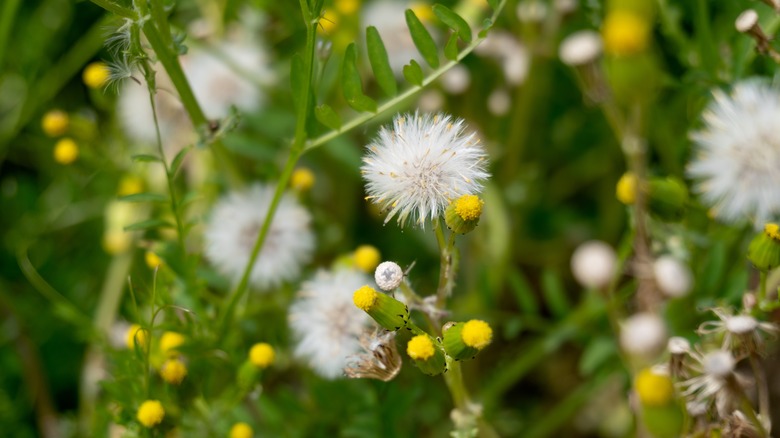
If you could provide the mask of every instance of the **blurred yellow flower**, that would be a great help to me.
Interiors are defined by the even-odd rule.
[[[79,148],[75,141],[69,138],[62,138],[54,145],[53,155],[56,162],[66,165],[73,163],[78,158],[79,152]]]
[[[107,82],[110,75],[110,71],[107,65],[102,62],[92,62],[83,70],[82,77],[83,81],[89,88],[98,89],[104,86]]]
[[[40,123],[45,134],[51,137],[55,137],[60,136],[66,133],[69,127],[70,122],[68,114],[61,110],[52,110],[45,113]]]
[[[367,273],[372,273],[381,261],[381,256],[378,249],[370,245],[360,245],[355,251],[353,255],[355,265],[361,270]]]
[[[250,438],[254,435],[253,430],[247,423],[242,422],[238,422],[233,425],[230,430],[229,438]]]
[[[160,402],[156,400],[147,400],[142,403],[137,412],[136,417],[141,424],[147,428],[151,428],[162,422],[165,414],[165,410]]]
[[[266,343],[258,343],[253,345],[249,353],[249,359],[251,363],[260,368],[266,368],[274,362],[275,354],[273,347]]]
[[[649,44],[650,36],[650,25],[644,18],[632,12],[618,10],[608,14],[603,25],[602,30],[605,52],[612,55],[621,56],[632,55],[640,53],[646,50]]]

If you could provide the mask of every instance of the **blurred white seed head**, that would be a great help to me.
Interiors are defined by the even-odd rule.
[[[578,6],[577,0],[554,0],[554,6],[555,10],[561,15],[565,16],[571,14],[577,10]]]
[[[583,286],[589,288],[602,288],[608,285],[614,275],[616,263],[616,255],[612,247],[603,242],[594,240],[586,242],[580,245],[574,252],[571,259],[571,266],[572,272],[576,280]]]
[[[380,289],[387,291],[391,291],[397,288],[402,282],[404,274],[400,266],[394,262],[390,261],[385,261],[378,265],[375,271],[375,280]]]
[[[444,96],[442,92],[436,89],[429,89],[420,94],[418,102],[418,107],[421,111],[426,112],[435,112],[439,111],[443,108],[445,101]]]
[[[680,355],[689,353],[691,350],[691,346],[690,342],[686,339],[682,337],[675,336],[670,338],[667,345],[667,348],[670,354],[675,355]]]
[[[671,298],[683,297],[689,293],[692,287],[693,280],[693,276],[688,266],[672,256],[664,255],[655,260],[653,266],[653,270],[656,283],[663,294]]]
[[[638,313],[631,316],[621,324],[620,340],[620,344],[623,350],[633,355],[645,357],[651,357],[661,351],[667,343],[667,331],[664,322],[658,315],[651,313]]]
[[[513,34],[505,31],[490,32],[484,42],[475,49],[479,55],[495,59],[501,65],[506,81],[510,85],[519,85],[523,83],[527,77],[530,66],[530,54],[527,48],[519,42]]]
[[[735,366],[735,362],[734,358],[730,352],[723,350],[715,350],[704,355],[702,361],[703,370],[706,374],[723,379],[730,375],[733,371]]]
[[[559,48],[559,56],[562,62],[573,67],[584,65],[595,61],[601,56],[603,44],[601,37],[597,32],[589,30],[584,30],[572,34],[563,40]]]
[[[501,88],[493,91],[488,97],[487,106],[490,113],[496,116],[502,116],[507,114],[511,107],[511,98],[507,90]]]
[[[738,315],[727,317],[725,320],[726,329],[733,334],[742,335],[749,334],[758,328],[758,323],[756,319],[748,315]]]
[[[752,9],[749,9],[742,12],[737,18],[735,22],[735,26],[738,31],[742,33],[746,33],[753,29],[758,23],[758,15],[756,11]]]
[[[449,93],[455,95],[460,94],[467,90],[471,81],[471,76],[468,68],[461,64],[458,64],[443,74],[440,79],[443,89]]]
[[[538,0],[525,0],[518,3],[516,10],[517,17],[521,22],[538,23],[544,21],[548,12],[548,8],[546,4]]]

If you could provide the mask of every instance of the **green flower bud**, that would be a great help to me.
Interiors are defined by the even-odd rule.
[[[366,285],[358,289],[353,295],[353,301],[356,306],[370,315],[379,325],[388,330],[392,331],[396,331],[405,326],[409,320],[409,311],[407,306],[394,298],[388,295],[381,293]]]
[[[465,323],[452,323],[445,325],[443,337],[443,345],[447,354],[456,360],[462,360],[472,358],[492,341],[492,330],[486,322],[478,320],[472,320]]]
[[[445,221],[447,225],[454,233],[465,234],[473,230],[478,224],[484,202],[475,195],[464,195],[451,202],[445,211]]]
[[[764,231],[755,237],[750,244],[748,251],[748,258],[758,270],[766,272],[780,265],[780,225],[773,223],[769,223],[764,226]]]
[[[436,375],[440,374],[446,370],[446,360],[443,352],[436,346],[435,342],[430,335],[424,334],[412,337],[407,345],[407,353],[414,361],[417,367],[425,374],[432,375]]]

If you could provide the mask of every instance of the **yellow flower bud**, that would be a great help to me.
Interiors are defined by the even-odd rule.
[[[44,115],[41,121],[42,128],[45,134],[51,137],[55,137],[60,136],[66,133],[69,127],[69,117],[66,112],[59,110],[51,110]]]
[[[234,424],[230,429],[229,438],[252,438],[253,434],[254,434],[253,430],[249,424],[243,422],[239,422]]]
[[[641,402],[645,406],[663,406],[669,403],[673,400],[674,392],[673,384],[669,376],[657,373],[649,368],[645,368],[636,375],[634,383],[635,390]]]
[[[644,18],[632,12],[618,10],[608,14],[604,22],[602,30],[604,42],[604,48],[606,53],[617,56],[624,56],[637,54],[646,50],[649,44],[650,36],[650,26]]]
[[[275,352],[272,346],[266,343],[257,343],[251,347],[249,354],[249,359],[252,364],[259,368],[266,368],[272,364],[275,358]]]
[[[132,324],[127,332],[126,339],[126,344],[128,348],[134,348],[136,344],[143,349],[148,343],[148,333],[146,330],[142,329],[140,325],[136,324]]]
[[[290,186],[295,190],[302,192],[308,191],[314,185],[315,181],[315,176],[313,172],[307,168],[302,167],[294,170],[291,176],[290,182]]]
[[[107,82],[110,75],[110,71],[107,65],[102,62],[92,62],[83,70],[82,77],[83,81],[89,88],[98,89],[104,86]]]
[[[79,152],[79,148],[75,141],[69,138],[62,138],[54,145],[53,156],[56,161],[61,164],[66,165],[73,163],[78,158]]]
[[[145,428],[151,428],[162,422],[165,414],[165,411],[160,401],[155,400],[147,400],[142,403],[137,412],[136,418]]]
[[[353,255],[355,265],[361,270],[367,273],[372,273],[381,261],[381,256],[379,250],[370,245],[360,245],[355,251]]]
[[[171,331],[166,331],[160,338],[159,345],[160,351],[164,354],[168,356],[174,356],[179,354],[176,348],[184,344],[185,340],[186,340],[185,336],[179,333]]]
[[[168,384],[179,385],[187,375],[187,369],[185,364],[179,359],[169,359],[164,362],[160,370],[160,375]]]
[[[622,203],[626,205],[633,205],[636,201],[637,177],[631,172],[627,172],[621,176],[616,186],[616,198]]]

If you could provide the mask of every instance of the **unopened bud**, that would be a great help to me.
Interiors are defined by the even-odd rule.
[[[443,343],[446,353],[456,360],[461,360],[473,358],[481,350],[491,343],[492,339],[492,329],[486,322],[479,320],[472,320],[465,323],[448,324],[445,328],[443,336]]]
[[[756,236],[749,245],[748,252],[748,258],[758,270],[766,272],[780,265],[780,226],[775,223],[769,223],[764,226],[764,231]]]
[[[405,326],[409,320],[409,312],[408,307],[396,299],[385,294],[381,293],[366,285],[358,289],[353,295],[353,301],[356,306],[367,313],[381,326],[386,329],[392,331],[396,331]]]
[[[413,337],[407,344],[407,353],[414,361],[417,367],[425,374],[432,375],[436,375],[440,374],[446,370],[446,360],[443,352],[437,347],[434,339],[430,335],[422,334]]]

